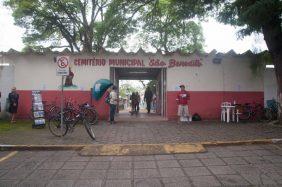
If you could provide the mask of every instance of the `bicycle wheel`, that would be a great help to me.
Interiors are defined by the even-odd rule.
[[[83,120],[83,123],[87,132],[91,138],[91,139],[95,140],[94,125],[94,123],[91,123],[86,120]]]
[[[83,125],[84,125],[87,132],[92,139],[95,140],[94,127],[93,117],[94,115],[93,111],[88,109],[86,109],[82,112],[84,112],[83,117]]]
[[[61,127],[61,121],[60,117],[52,117],[51,119],[50,117],[48,124],[50,132],[55,136],[60,137],[61,137],[67,134],[68,128],[69,127],[65,124],[64,123]]]
[[[98,113],[95,108],[91,108],[91,109],[93,113],[93,118],[94,116],[93,121],[94,125],[96,125],[98,123],[99,119]]]

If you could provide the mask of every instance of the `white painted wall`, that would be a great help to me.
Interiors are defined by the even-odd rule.
[[[10,64],[10,66],[0,66],[0,85],[1,99],[0,97],[1,107],[0,118],[4,117],[6,114],[5,110],[6,104],[6,100],[8,97],[9,92],[10,92],[12,87],[15,85],[14,82],[14,68],[13,64]],[[7,59],[6,62],[8,62]]]
[[[16,87],[20,90],[58,90],[61,83],[61,77],[56,75],[56,69],[57,65],[54,62],[54,55],[29,55],[27,56],[14,56],[9,58],[15,65],[15,83]],[[90,90],[93,86],[96,81],[101,78],[109,79],[109,66],[102,67],[96,66],[95,67],[89,66],[75,66],[71,63],[72,70],[74,73],[73,84],[78,86],[77,90]],[[71,57],[69,61],[73,62],[73,57]]]
[[[110,77],[110,68],[107,61],[111,58],[143,59],[145,66],[150,68],[149,63],[150,59],[160,59],[168,64],[169,60],[173,58],[178,60],[185,61],[200,59],[202,66],[198,67],[179,67],[167,68],[167,91],[174,91],[178,89],[180,84],[185,84],[188,90],[197,91],[263,91],[263,77],[256,77],[251,73],[250,64],[247,57],[241,57],[224,56],[221,64],[216,64],[212,63],[214,56],[214,54],[203,56],[197,56],[196,54],[188,56],[183,56],[176,54],[172,55],[150,54],[145,54],[141,53],[135,54],[119,54],[109,53],[111,54],[85,55],[72,55],[70,58],[72,70],[74,73],[73,83],[78,86],[77,90],[89,90],[97,80],[102,78],[109,79]],[[61,82],[60,77],[56,75],[56,63],[54,63],[54,58],[58,54],[38,55],[25,55],[8,55],[5,59],[15,64],[15,85],[20,90],[31,90],[35,89],[46,90],[58,90]],[[75,58],[104,58],[107,62],[106,66],[75,66],[73,62]]]
[[[208,57],[210,58],[202,58],[201,62],[202,62],[203,65],[199,67],[180,67],[168,68],[167,73],[167,87],[168,91],[173,91],[180,90],[179,86],[180,84],[184,84],[186,88],[186,90],[195,91],[221,91],[223,86],[221,85],[223,84],[222,79],[222,67],[221,65],[213,64],[212,62],[212,58]],[[191,58],[183,58],[183,60],[187,60],[199,58],[201,58],[193,55]]]
[[[248,58],[236,57],[231,57],[227,56],[223,58],[220,64],[214,64],[212,61],[214,56],[209,56],[207,57],[202,57],[201,61],[203,65],[199,67],[186,67],[168,68],[168,73],[167,77],[168,85],[168,90],[171,91],[179,90],[179,85],[184,84],[188,90],[195,91],[263,91],[263,77],[256,76],[251,72],[250,65]],[[197,57],[195,55],[192,59]]]

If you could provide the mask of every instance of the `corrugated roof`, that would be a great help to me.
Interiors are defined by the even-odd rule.
[[[199,56],[215,56],[213,55],[222,56],[249,56],[256,55],[251,51],[249,50],[241,54],[238,54],[232,49],[226,53],[223,53],[219,52],[219,53],[214,49],[209,53],[203,52],[196,50],[194,52],[190,53],[185,53],[178,49],[176,51],[163,54],[161,50],[157,50],[154,54],[154,52],[147,52],[141,48],[140,48],[135,52],[126,52],[124,48],[120,48],[119,52],[115,52],[109,51],[103,48],[98,52],[96,53],[72,52],[67,48],[66,48],[62,51],[52,51],[49,49],[44,50],[44,52],[37,52],[29,48],[24,52],[20,52],[16,50],[12,49],[11,49],[6,52],[0,52],[0,54],[5,55],[32,55],[30,54],[39,55],[55,54],[58,55],[71,55],[69,54],[75,55],[88,54],[99,55],[103,54],[110,55],[118,55],[120,54],[132,56],[130,55],[138,55],[136,54],[149,56],[156,55],[171,56],[175,55],[186,56],[190,56],[195,54]]]

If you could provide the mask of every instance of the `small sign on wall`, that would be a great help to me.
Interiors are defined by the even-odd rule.
[[[56,58],[57,68],[57,76],[68,76],[69,74],[69,56],[59,56]]]

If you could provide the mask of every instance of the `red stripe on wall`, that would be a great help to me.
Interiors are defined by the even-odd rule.
[[[263,105],[264,93],[262,92],[222,92],[202,91],[204,92],[196,91],[191,91],[190,94],[189,109],[191,114],[197,113],[204,119],[220,119],[220,107],[221,103],[225,101],[230,102],[236,101],[236,103],[250,103],[257,102]],[[30,112],[31,106],[31,90],[27,91],[19,90],[18,92],[20,96],[19,102],[18,117],[21,118],[28,118]],[[80,104],[91,101],[91,91],[64,91],[65,98],[70,98],[78,104]],[[177,106],[176,101],[177,91],[168,91],[167,94],[167,119],[177,119]],[[99,114],[100,119],[108,119],[109,107],[105,102],[103,98],[98,101],[93,100],[92,103],[96,108]],[[42,91],[42,98],[49,103],[55,101],[59,106],[60,102],[60,91]]]
[[[238,103],[251,103],[255,102],[259,103],[263,105],[264,99],[264,92],[228,92],[196,91],[190,91],[190,100],[188,104],[190,113],[192,114],[197,113],[204,119],[220,119],[220,107],[222,102],[233,102],[234,100]],[[168,91],[167,94],[167,119],[177,119],[177,106],[176,101],[177,91]]]
[[[19,118],[28,118],[31,108],[32,103],[31,98],[31,92],[29,89],[28,91],[18,90],[19,96],[19,103],[18,114],[17,114]],[[64,91],[64,96],[66,99],[70,99],[76,102],[74,103],[76,104],[81,104],[86,102],[90,103],[91,101],[91,92],[89,91],[72,91],[66,90],[68,91]],[[107,104],[105,102],[103,98],[98,101],[97,101],[93,99],[92,102],[96,109],[99,114],[99,118],[102,119],[106,119],[108,118],[109,108]],[[61,91],[41,91],[43,100],[50,104],[51,102],[56,101],[56,102],[59,107],[60,103]]]

